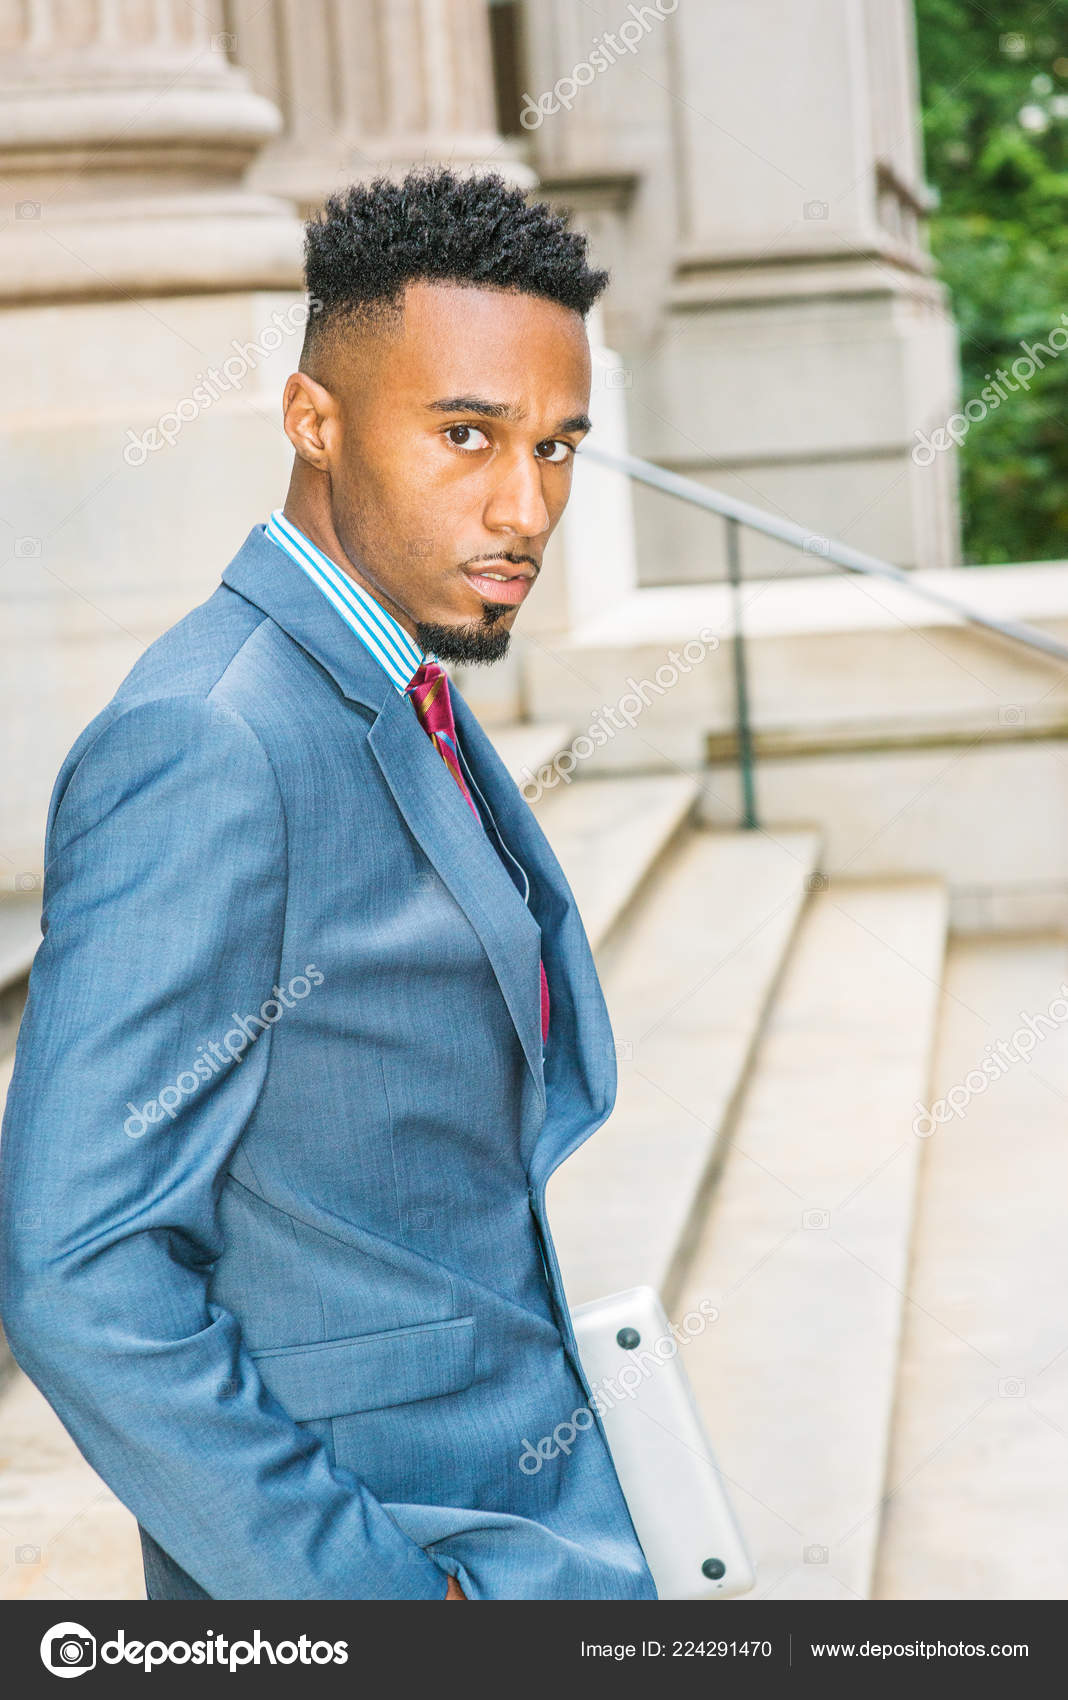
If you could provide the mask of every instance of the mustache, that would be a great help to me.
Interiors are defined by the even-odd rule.
[[[528,563],[534,568],[535,574],[540,573],[540,562],[530,555],[506,551],[487,552],[478,556],[469,558],[461,563],[461,570],[465,569],[483,561],[501,561],[520,566]]]

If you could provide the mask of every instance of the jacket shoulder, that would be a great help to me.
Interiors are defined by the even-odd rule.
[[[52,792],[46,835],[46,865],[56,848],[56,825],[62,812],[64,840],[88,828],[133,798],[157,786],[170,797],[182,793],[175,780],[184,782],[190,812],[210,810],[222,795],[238,793],[248,805],[259,795],[275,815],[281,802],[273,765],[257,734],[236,708],[205,691],[184,690],[170,693],[118,695],[86,728],[67,756]]]

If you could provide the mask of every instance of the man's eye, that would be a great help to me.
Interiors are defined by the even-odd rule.
[[[559,463],[565,460],[572,452],[572,446],[563,440],[546,440],[536,446],[539,457],[553,463]]]
[[[488,440],[483,432],[478,428],[468,425],[458,424],[448,428],[446,434],[452,445],[458,448],[470,451],[478,450],[488,446]]]

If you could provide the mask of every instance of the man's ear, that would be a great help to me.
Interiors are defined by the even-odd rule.
[[[283,420],[285,432],[298,456],[308,464],[320,470],[328,470],[333,457],[338,427],[338,407],[333,397],[327,389],[305,373],[297,371],[288,378],[283,395]]]

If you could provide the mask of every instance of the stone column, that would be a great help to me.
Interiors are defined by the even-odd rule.
[[[267,0],[227,0],[226,15],[233,56],[248,70],[255,88],[282,109],[284,127],[254,168],[253,181],[265,189],[292,197],[308,213],[335,187],[380,173],[400,174],[421,161],[498,170],[512,180],[529,183],[533,174],[518,163],[516,149],[497,134],[486,0]]]
[[[715,8],[681,5],[667,25],[673,50],[679,229],[661,346],[632,376],[635,451],[810,527],[818,542],[807,559],[747,535],[743,549],[748,573],[819,570],[818,535],[836,535],[902,565],[945,566],[958,559],[952,455],[921,468],[910,458],[919,432],[946,419],[956,403],[955,329],[921,234],[928,197],[921,180],[911,0],[810,0],[786,7],[777,0],[720,0]],[[665,499],[642,495],[643,578],[660,581],[721,575],[721,528]]]
[[[0,300],[93,299],[179,290],[291,286],[299,277],[299,232],[290,207],[263,195],[250,194],[242,182],[250,162],[282,123],[277,111],[226,58],[224,43],[203,9],[175,0],[8,0],[0,8],[0,173],[11,222],[3,234]]]
[[[660,333],[663,300],[671,282],[678,219],[671,94],[673,14],[680,0],[628,9],[622,1],[610,8],[576,6],[572,0],[525,0],[522,15],[523,47],[521,121],[541,194],[570,210],[589,235],[597,263],[611,270],[613,283],[603,305],[606,340],[630,359]]]
[[[298,362],[302,328],[300,224],[290,204],[247,188],[247,167],[281,122],[277,111],[228,60],[215,0],[0,0],[0,460],[5,472],[0,534],[0,625],[5,641],[0,710],[14,759],[0,799],[0,888],[31,889],[39,864],[48,793],[65,751],[157,633],[214,590],[222,568],[251,527],[284,497],[291,452],[278,423],[281,383]]]

